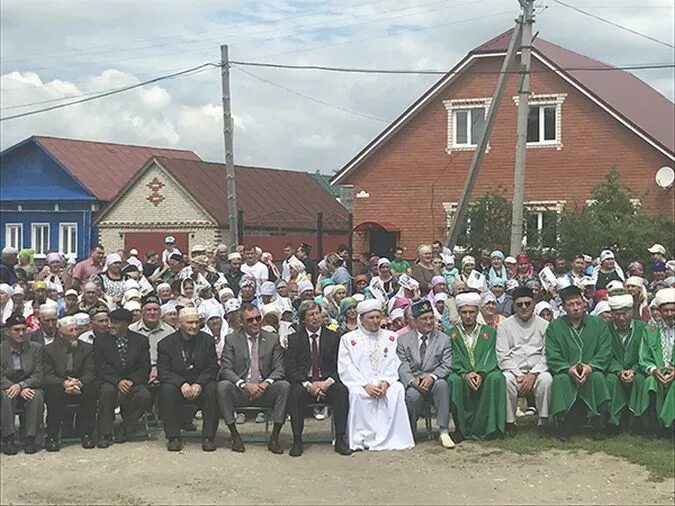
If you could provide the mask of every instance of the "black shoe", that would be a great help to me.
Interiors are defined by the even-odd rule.
[[[213,438],[205,438],[203,439],[202,440],[202,447],[203,451],[208,452],[212,452],[216,450],[216,445]]]
[[[304,450],[302,441],[294,441],[294,442],[290,451],[289,454],[292,457],[297,457],[302,456]]]
[[[232,439],[231,448],[233,452],[236,452],[241,453],[245,452],[245,447],[240,435],[237,433],[232,435]]]
[[[101,435],[98,440],[97,447],[103,449],[110,447],[112,442],[112,435]]]
[[[276,454],[283,454],[284,452],[277,438],[272,436],[268,442],[268,450],[273,453]]]
[[[48,452],[58,452],[60,449],[58,438],[50,436],[46,436],[48,437],[45,440],[45,450]]]
[[[86,435],[81,438],[81,442],[82,448],[87,449],[93,449],[96,445],[94,440],[90,435]]]
[[[515,423],[507,423],[506,426],[506,433],[505,435],[510,438],[514,438],[517,434],[517,427]]]
[[[186,423],[181,426],[181,430],[189,432],[192,432],[197,431],[197,428],[195,424],[191,422],[187,422],[189,423]]]
[[[334,451],[339,454],[344,456],[348,456],[352,454],[352,452],[348,446],[343,440],[339,439],[335,441],[334,450]]]
[[[125,443],[128,441],[127,428],[123,425],[121,425],[115,437],[115,442],[121,444]]]
[[[13,436],[6,438],[3,442],[3,453],[6,455],[16,455],[18,452]]]
[[[35,437],[26,437],[24,446],[24,450],[25,454],[34,454],[38,452],[38,447],[35,440]]]
[[[168,451],[177,452],[181,451],[183,447],[181,438],[170,438],[167,444],[167,447]]]
[[[453,441],[457,444],[463,442],[465,438],[463,437],[462,433],[458,430],[450,434],[451,437]]]

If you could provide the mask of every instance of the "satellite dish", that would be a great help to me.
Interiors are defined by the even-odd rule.
[[[656,174],[655,179],[656,183],[660,188],[664,189],[668,189],[672,187],[675,180],[675,172],[672,168],[668,166],[664,166],[659,169]]]

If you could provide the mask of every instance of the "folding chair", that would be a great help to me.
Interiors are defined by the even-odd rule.
[[[335,428],[334,417],[332,412],[329,406],[325,403],[312,403],[305,406],[312,409],[317,408],[321,409],[326,408],[328,411],[328,415],[330,419],[331,428],[330,439],[326,439],[325,437],[312,437],[308,438],[303,435],[303,442],[316,444],[319,443],[324,444],[322,443],[332,444],[335,440]]]
[[[242,434],[242,438],[244,442],[267,442],[269,438],[270,429],[269,429],[272,412],[272,408],[268,407],[254,406],[247,406],[245,407],[236,407],[236,412],[241,412],[248,413],[246,412],[256,413],[263,412],[265,419],[265,423],[264,440],[259,436],[252,435],[245,437]]]

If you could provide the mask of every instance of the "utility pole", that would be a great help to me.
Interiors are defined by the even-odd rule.
[[[452,249],[455,245],[463,224],[481,163],[493,128],[495,119],[504,93],[510,70],[515,59],[518,42],[521,38],[522,24],[522,15],[517,21],[498,77],[497,84],[490,103],[486,117],[485,126],[474,153],[457,209],[446,240],[446,247]]]
[[[229,53],[227,45],[221,45],[221,78],[223,113],[223,127],[227,188],[227,198],[229,226],[229,240],[231,248],[237,245],[239,237],[238,224],[238,212],[236,192],[233,146],[233,133],[234,125],[231,110]]]
[[[517,135],[513,193],[513,201],[510,249],[510,255],[515,256],[521,252],[522,248],[523,229],[524,219],[523,214],[525,186],[526,155],[529,106],[532,36],[533,16],[533,6],[534,0],[518,0],[523,8],[523,20],[520,65],[520,84],[518,94],[517,129]]]

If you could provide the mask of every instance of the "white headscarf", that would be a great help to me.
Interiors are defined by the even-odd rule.
[[[1,291],[7,294],[8,300],[0,316],[0,324],[4,324],[6,320],[10,317],[14,310],[14,304],[11,298],[14,292],[10,285],[3,282],[0,286],[0,291]]]

